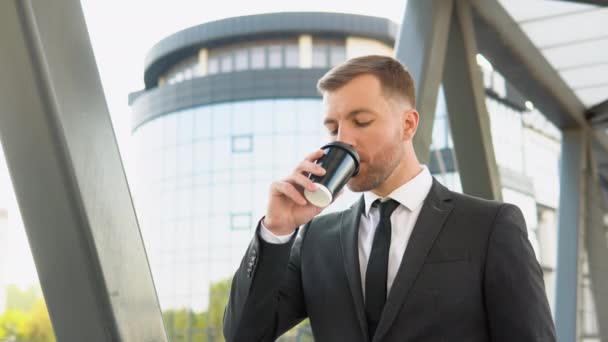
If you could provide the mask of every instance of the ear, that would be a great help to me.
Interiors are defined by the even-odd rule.
[[[417,130],[419,122],[419,114],[416,109],[409,109],[403,113],[403,136],[404,140],[412,140]]]

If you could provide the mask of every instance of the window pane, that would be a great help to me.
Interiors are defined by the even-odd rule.
[[[233,136],[232,139],[232,152],[235,153],[240,153],[251,152],[253,147],[253,142],[252,135],[247,135],[243,136]]]
[[[214,74],[219,72],[219,62],[218,57],[217,57],[213,56],[215,57],[210,57],[208,60],[208,73],[210,74]]]
[[[234,230],[248,230],[252,229],[252,220],[251,213],[235,213],[231,214],[231,229]]]
[[[253,151],[253,155],[255,162],[255,167],[261,169],[272,168],[273,158],[273,136],[261,136],[257,135],[259,136],[255,136],[255,150]],[[264,179],[268,178],[271,179],[270,172],[264,171],[261,175]],[[280,159],[279,155],[276,157]]]
[[[268,47],[269,59],[269,68],[281,68],[282,66],[282,47],[279,45],[272,45]]]
[[[318,45],[313,45],[312,67],[321,68],[327,67],[327,46],[324,44],[320,44]]]
[[[193,138],[194,116],[194,110],[190,109],[182,111],[177,114],[177,144],[190,143]]]
[[[221,71],[224,72],[231,72],[233,68],[232,63],[232,54],[228,53],[221,57]]]
[[[197,61],[192,67],[193,77],[196,77],[201,76],[201,70],[200,65],[197,59]]]
[[[236,51],[235,56],[235,69],[238,70],[245,70],[249,68],[248,54],[248,50],[246,49],[240,49]]]
[[[233,103],[232,118],[232,129],[231,133],[235,135],[243,135],[252,133],[253,129],[252,106],[251,102],[245,101],[237,102]]]
[[[231,126],[231,120],[232,104],[220,104],[212,107],[212,116],[213,128],[212,133],[214,137],[226,137],[230,136]]]
[[[192,79],[192,70],[190,69],[185,69],[184,72],[184,79],[187,80]]]
[[[193,108],[194,114],[194,125],[193,138],[194,140],[203,139],[211,137],[212,132],[211,131],[212,127],[211,124],[212,120],[210,106],[205,106],[203,107]]]
[[[254,130],[255,134],[269,134],[273,132],[273,100],[257,100],[252,103],[252,115],[255,119],[253,120]]]
[[[290,44],[285,46],[285,67],[290,68],[295,68],[299,67],[299,46],[294,44]]]
[[[330,49],[330,64],[332,67],[337,65],[345,61],[346,57],[345,46],[341,45],[332,45]]]
[[[261,69],[265,68],[266,65],[265,60],[265,49],[262,47],[252,47],[250,53],[251,51],[251,68],[254,69]]]

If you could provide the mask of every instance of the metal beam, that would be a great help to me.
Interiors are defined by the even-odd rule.
[[[597,6],[608,7],[608,0],[557,0],[560,1],[564,1],[582,4],[595,5]]]
[[[585,124],[584,112],[585,108],[581,101],[523,31],[520,26],[508,13],[497,0],[470,0],[475,10],[474,22],[479,50],[505,78],[532,102],[552,122],[559,128],[579,127]]]
[[[595,305],[596,319],[598,326],[600,340],[604,341],[608,341],[608,262],[608,239],[604,216],[608,210],[606,199],[600,185],[600,180],[593,151],[590,146],[588,150],[588,166],[586,172],[586,200],[587,206],[585,216],[585,244],[588,256],[589,275],[591,280],[591,288]]]
[[[453,0],[409,0],[407,4],[403,22],[396,43],[396,58],[407,66],[414,79],[417,89],[417,108],[420,114],[420,122],[413,142],[418,159],[423,163],[429,165],[431,157],[430,151],[432,140],[432,133],[438,92],[441,82],[447,42],[449,23],[453,5]]]
[[[606,100],[588,109],[585,113],[585,117],[591,126],[595,128],[606,128],[608,125],[608,100]]]
[[[587,133],[591,138],[596,147],[596,151],[600,152],[601,153],[607,153],[608,149],[608,134],[604,131],[597,130],[591,129],[587,129],[586,131]]]
[[[586,206],[584,192],[585,187],[584,178],[585,157],[589,137],[583,129],[569,129],[563,131],[560,171],[560,192],[558,228],[556,280],[555,305],[555,320],[558,342],[565,342],[576,341],[577,335],[577,306],[579,275],[579,236],[583,229],[583,215]]]
[[[499,174],[495,158],[491,134],[489,117],[485,103],[486,98],[480,69],[476,59],[477,50],[470,3],[466,1],[456,1],[452,15],[443,82],[449,118],[463,192],[471,195],[489,199],[501,200],[502,196]]]
[[[3,0],[0,4],[0,135],[40,281],[56,336],[58,341],[167,341],[161,314],[131,198],[99,78],[80,3],[76,0],[53,1]]]

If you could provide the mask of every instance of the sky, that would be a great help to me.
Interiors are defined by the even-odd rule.
[[[400,23],[404,13],[407,0],[378,0],[374,1],[352,0],[309,0],[291,1],[263,0],[249,1],[223,0],[219,2],[187,0],[81,0],[82,7],[110,114],[128,177],[131,173],[132,167],[129,155],[130,147],[130,109],[127,102],[128,94],[143,88],[143,64],[146,53],[159,40],[180,30],[203,23],[237,16],[275,12],[316,11],[361,14],[387,18],[396,23]],[[0,148],[0,208],[7,208],[9,217],[7,231],[0,235],[0,258],[8,258],[0,272],[0,287],[9,283],[16,284],[22,287],[37,283],[37,276],[16,202],[2,150]]]

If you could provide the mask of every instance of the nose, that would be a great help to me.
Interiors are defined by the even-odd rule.
[[[355,146],[355,137],[352,131],[343,125],[338,128],[338,131],[335,140],[340,142],[354,146]]]

